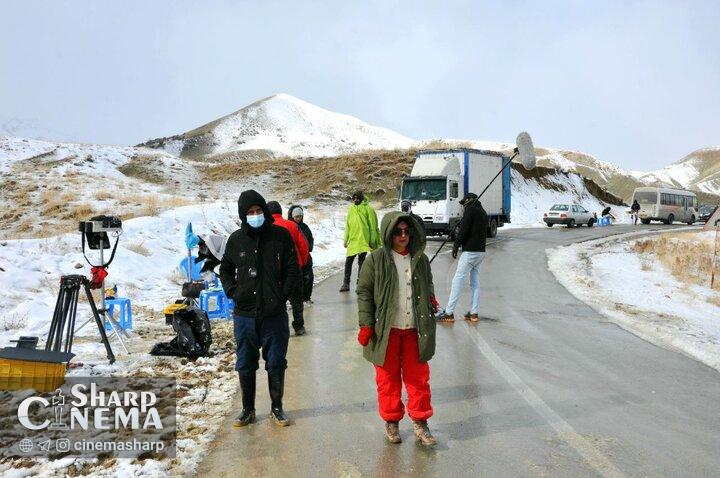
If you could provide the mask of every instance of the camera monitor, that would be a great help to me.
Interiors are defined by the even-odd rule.
[[[79,231],[83,234],[88,246],[91,250],[110,249],[110,241],[108,236],[108,232],[115,232],[120,233],[122,230],[122,223],[120,218],[113,216],[96,216],[87,221],[81,221],[79,224]]]

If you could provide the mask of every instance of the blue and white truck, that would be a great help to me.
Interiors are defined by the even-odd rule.
[[[456,225],[462,218],[463,209],[459,202],[467,192],[471,192],[479,195],[504,166],[512,159],[508,156],[496,151],[469,149],[424,150],[418,152],[410,175],[403,178],[400,193],[400,201],[407,200],[412,202],[412,212],[421,217],[427,235],[451,235]],[[492,183],[480,200],[488,215],[489,224],[487,237],[495,237],[498,228],[510,222],[511,200],[511,166],[504,168],[501,177]]]

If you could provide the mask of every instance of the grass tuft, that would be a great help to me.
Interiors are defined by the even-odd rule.
[[[680,281],[686,284],[694,284],[709,287],[713,266],[713,243],[701,240],[695,233],[684,233],[680,234],[668,234],[660,237],[636,241],[633,246],[634,252],[650,256],[658,260]],[[716,278],[713,289],[720,290],[720,271],[717,266],[715,272]],[[643,270],[648,270],[643,266]]]
[[[137,242],[131,243],[126,246],[126,248],[136,253],[147,257],[151,255],[150,250],[144,245],[144,241]]]

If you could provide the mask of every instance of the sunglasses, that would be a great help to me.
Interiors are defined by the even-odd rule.
[[[407,228],[401,229],[403,228],[395,228],[393,231],[393,235],[396,236],[404,236],[411,237],[412,235],[412,230]]]

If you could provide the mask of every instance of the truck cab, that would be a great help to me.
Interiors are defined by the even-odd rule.
[[[459,203],[460,199],[460,177],[452,176],[410,176],[403,178],[400,200],[408,200],[412,202],[412,211],[422,219],[427,233],[431,235],[444,234],[453,229],[462,215],[462,207]]]

